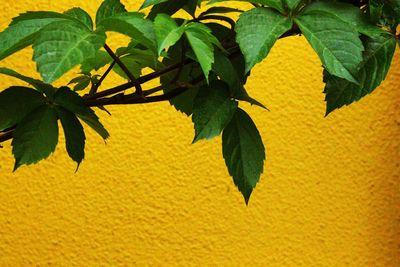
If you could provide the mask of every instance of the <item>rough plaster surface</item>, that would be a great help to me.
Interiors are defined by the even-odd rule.
[[[0,266],[258,266],[400,266],[400,190],[399,181],[400,87],[400,56],[398,51],[387,81],[378,90],[359,103],[324,118],[323,88],[320,62],[302,37],[292,37],[278,42],[267,61],[255,68],[247,89],[272,110],[268,112],[245,105],[259,127],[268,151],[264,174],[247,208],[227,172],[221,154],[220,139],[190,146],[193,133],[191,120],[176,112],[166,103],[155,105],[111,108],[112,116],[100,114],[112,136],[106,145],[89,130],[87,156],[78,173],[74,175],[75,167],[66,156],[62,139],[54,156],[38,165],[11,173],[13,162],[9,143],[0,152]],[[44,9],[63,10],[78,4],[94,12],[90,5],[98,5],[101,1],[37,0],[1,5],[0,25],[3,29],[13,16],[23,11]],[[10,66],[24,73],[33,75],[34,65],[29,62],[31,51],[25,51],[0,64]],[[16,84],[15,80],[1,77],[1,88]],[[117,81],[111,78],[106,85],[111,86]],[[140,3],[126,4],[131,8]]]

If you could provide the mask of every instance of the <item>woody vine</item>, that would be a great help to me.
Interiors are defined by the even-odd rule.
[[[15,158],[14,171],[23,165],[34,164],[49,157],[58,145],[59,120],[66,139],[66,152],[79,166],[85,157],[85,124],[106,140],[110,135],[101,123],[94,108],[105,110],[110,105],[132,105],[168,101],[179,111],[192,117],[195,133],[193,142],[214,138],[222,134],[223,155],[229,172],[247,203],[263,172],[265,156],[265,148],[256,126],[248,114],[238,106],[242,100],[265,109],[261,102],[251,97],[244,87],[254,66],[264,60],[278,39],[296,35],[304,35],[321,60],[324,70],[323,74],[327,107],[327,115],[337,109],[359,100],[374,91],[386,77],[400,36],[395,34],[400,20],[400,4],[398,0],[348,1],[269,0],[241,1],[249,3],[248,10],[241,10],[230,7],[230,1],[208,0],[145,0],[141,8],[146,12],[131,12],[118,0],[105,0],[98,9],[94,21],[86,11],[78,7],[60,13],[49,11],[26,12],[14,18],[10,24],[0,35],[0,61],[29,46],[33,47],[33,58],[42,79],[35,79],[5,67],[0,68],[0,74],[11,76],[26,82],[28,86],[13,86],[0,91],[0,143],[12,140],[12,151]],[[113,50],[107,44],[107,32],[118,32],[131,38],[129,45]],[[78,65],[82,72],[64,86],[57,88],[52,84]],[[104,88],[103,82],[111,72],[115,72],[127,81],[112,88]],[[154,80],[159,80],[160,86],[145,90],[143,85]],[[230,17],[230,13],[240,13],[239,19],[235,21]],[[186,12],[190,17],[180,18],[178,10]],[[152,69],[149,74],[142,75],[143,69]],[[135,89],[130,94],[127,89]]]

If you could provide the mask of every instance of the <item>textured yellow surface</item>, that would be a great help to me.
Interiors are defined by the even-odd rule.
[[[320,62],[302,37],[292,37],[278,42],[267,61],[255,68],[247,89],[270,108],[270,113],[255,107],[244,106],[259,127],[268,151],[264,174],[247,208],[228,174],[221,155],[220,139],[191,145],[193,133],[190,119],[176,112],[166,103],[152,105],[110,108],[113,117],[101,113],[102,120],[110,131],[112,136],[106,145],[89,130],[86,159],[76,175],[74,163],[67,158],[62,141],[55,154],[50,159],[32,167],[25,167],[12,174],[13,161],[9,143],[0,153],[0,266],[269,266],[400,266],[400,182],[399,151],[400,117],[400,56],[398,51],[387,81],[376,91],[362,101],[324,118],[323,88]],[[0,25],[3,29],[12,17],[27,10],[62,10],[79,4],[93,13],[101,1],[33,0],[2,3]],[[34,65],[29,62],[31,51],[25,51],[0,63],[34,76]],[[1,88],[16,84],[15,80],[1,77]],[[131,10],[138,6],[140,1],[124,1]],[[110,86],[117,82],[110,79],[106,85]]]

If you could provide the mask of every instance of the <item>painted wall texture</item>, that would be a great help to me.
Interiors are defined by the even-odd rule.
[[[222,158],[220,139],[191,145],[193,134],[191,120],[164,103],[153,105],[109,108],[113,115],[99,114],[112,135],[107,144],[89,130],[87,156],[78,173],[74,174],[75,166],[67,157],[62,137],[55,155],[36,166],[23,168],[12,174],[13,161],[9,142],[0,152],[0,266],[274,266],[400,266],[400,140],[400,55],[398,50],[388,78],[380,88],[361,102],[324,117],[322,70],[318,59],[303,37],[293,37],[279,41],[265,62],[256,67],[247,87],[251,94],[269,107],[271,112],[248,106],[243,106],[253,117],[260,130],[268,151],[264,174],[247,208],[228,174]],[[13,16],[25,11],[49,9],[59,11],[78,5],[94,13],[101,0],[8,1],[0,6],[0,25],[3,29]],[[32,52],[28,49],[0,63],[26,74],[36,75],[34,63],[29,62]],[[20,83],[16,80],[1,77],[1,89]],[[124,1],[131,10],[137,8],[141,1]],[[115,76],[107,81],[106,86],[111,86],[120,81]],[[115,48],[118,40],[110,43]]]

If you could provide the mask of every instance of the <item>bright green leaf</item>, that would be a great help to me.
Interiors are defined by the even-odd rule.
[[[324,66],[331,74],[342,78],[357,84],[358,82],[354,76],[357,73],[358,67],[362,60],[362,52],[364,49],[361,41],[359,37],[359,33],[349,26],[349,24],[334,16],[328,16],[317,13],[304,13],[295,20],[302,32],[319,56]]]
[[[195,137],[193,143],[194,143],[202,139],[207,139],[208,140],[220,135],[225,127],[231,120],[239,104],[231,98],[228,86],[224,82],[218,81],[212,81],[209,86],[205,86],[200,88],[199,92],[194,101],[193,114],[192,118],[195,130]]]
[[[325,71],[324,78],[326,85],[325,89],[327,106],[327,115],[336,109],[359,100],[376,89],[386,77],[390,67],[396,46],[396,41],[390,33],[375,39],[367,38],[365,45],[364,59],[356,76],[360,83],[359,85],[348,82],[348,81],[331,75]]]
[[[65,20],[68,16],[54,12],[29,12],[20,15],[12,20],[13,21],[7,29],[0,33],[0,60],[5,58],[20,50],[33,44],[36,38],[38,32],[46,26],[53,22],[57,21],[61,21]]]
[[[304,9],[303,14],[308,15],[312,14],[316,16],[325,17],[332,17],[339,20],[344,23],[346,23],[349,28],[353,29],[353,31],[358,32],[373,38],[385,33],[382,29],[369,22],[365,14],[363,14],[359,8],[353,5],[344,3],[325,1],[315,2],[309,5]]]
[[[12,151],[16,160],[14,171],[24,164],[27,165],[34,164],[46,158],[53,152],[54,152],[58,142],[58,132],[57,115],[54,109],[47,105],[43,105],[32,112],[19,123],[13,134],[13,139],[12,143],[13,149]]]
[[[292,28],[292,23],[290,19],[281,15],[276,11],[270,8],[256,8],[242,14],[236,26],[237,37],[237,41],[246,59],[246,73],[252,69],[254,65],[262,61],[266,57],[278,38]]]
[[[258,182],[263,171],[265,156],[265,149],[260,135],[255,124],[245,111],[239,108],[230,122],[223,132],[223,155],[230,174],[233,178],[235,184],[243,195],[247,205],[252,192]]]
[[[158,47],[158,55],[160,55],[163,50],[177,43],[181,38],[185,30],[184,26],[179,27],[175,21],[166,14],[159,14],[154,21],[154,28],[157,39]]]
[[[189,23],[186,28],[185,33],[191,46],[202,69],[208,83],[209,75],[210,71],[214,62],[214,44],[219,43],[212,34],[210,29],[204,25],[199,23]]]
[[[55,81],[68,71],[85,61],[85,59],[93,57],[96,53],[105,43],[106,37],[104,33],[93,32],[89,31],[86,27],[82,27],[76,23],[71,21],[66,22],[54,22],[43,29],[33,45],[34,51],[33,59],[36,61],[38,69],[45,82],[50,83]]]

